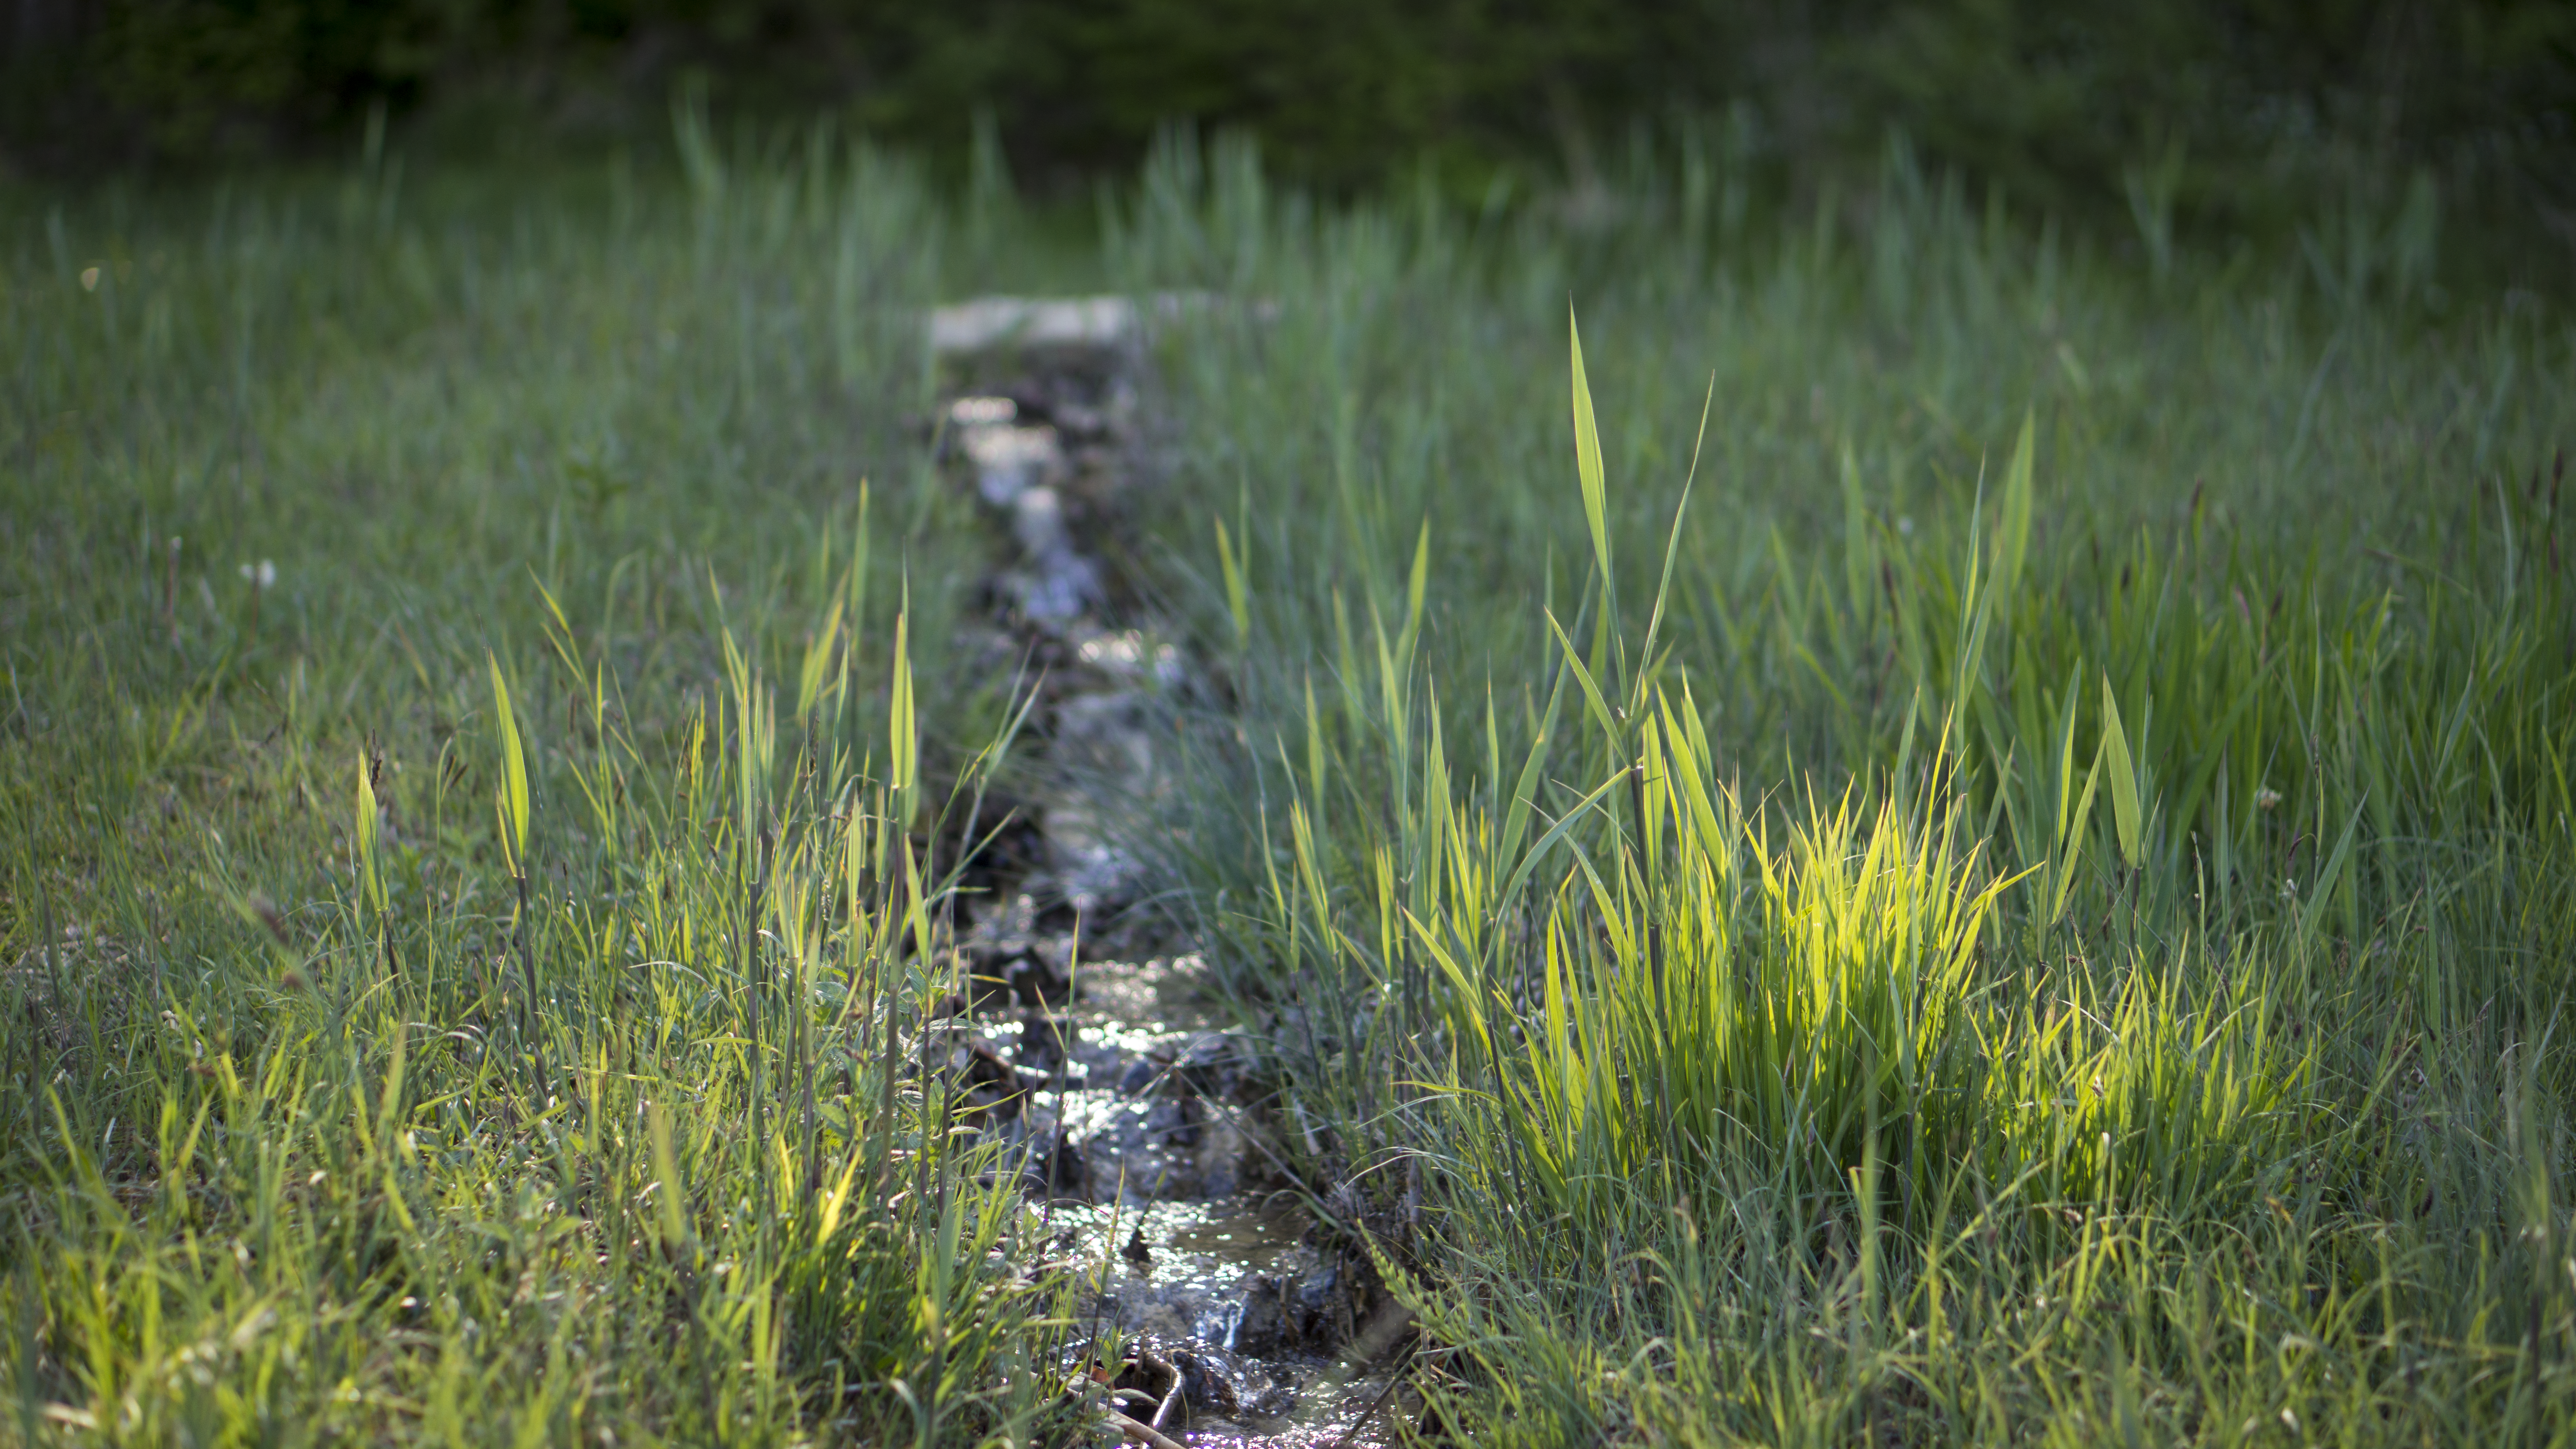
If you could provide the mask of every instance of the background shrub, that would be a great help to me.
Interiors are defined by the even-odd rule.
[[[674,83],[703,77],[721,110],[801,117],[832,107],[884,138],[961,151],[980,116],[1022,180],[1059,194],[1086,195],[1093,177],[1131,169],[1161,125],[1180,120],[1255,133],[1277,175],[1334,191],[1362,188],[1431,160],[1448,186],[1475,194],[1516,173],[1589,184],[1649,136],[1689,144],[1717,116],[1731,144],[1758,157],[1773,193],[1805,205],[1828,180],[1871,164],[1891,128],[1908,134],[1931,161],[2007,187],[2017,201],[2114,225],[2279,235],[2321,195],[2404,188],[2416,173],[2437,179],[2445,205],[2510,243],[2525,285],[2564,275],[2576,185],[2576,7],[2559,0],[2189,0],[2139,7],[2062,7],[2031,0],[1833,0],[1797,5],[1730,0],[1449,0],[1393,7],[1362,0],[1119,0],[1078,7],[1024,0],[563,0],[533,7],[467,0],[19,0],[0,83],[0,160],[17,170],[93,171],[110,163],[186,164],[342,144],[376,112],[428,124],[466,146],[660,137]]]

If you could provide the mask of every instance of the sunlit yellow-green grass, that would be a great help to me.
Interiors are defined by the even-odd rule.
[[[1130,594],[1191,634],[1209,717],[1173,720],[1175,811],[1138,842],[1263,1055],[1277,1150],[1414,1313],[1389,1432],[1531,1442],[2553,1442],[2576,1404],[2576,1247],[2565,1193],[2571,631],[2551,451],[2576,427],[2570,335],[2545,306],[2441,276],[2421,228],[2355,205],[2290,257],[2215,250],[2155,268],[1919,173],[1898,147],[1876,191],[1810,209],[1743,208],[1743,158],[1641,159],[1604,208],[1323,205],[1268,187],[1248,151],[1167,146],[1076,245],[987,185],[951,205],[907,168],[829,134],[728,147],[684,114],[676,166],[456,177],[375,160],[347,174],[21,206],[0,242],[7,875],[0,985],[0,1319],[17,1442],[1047,1442],[1074,1432],[1048,1379],[1071,1332],[1005,1165],[975,1158],[910,1058],[941,981],[945,832],[1014,747],[1010,690],[954,649],[989,545],[923,446],[936,392],[918,309],[970,289],[1209,287],[1276,305],[1189,313],[1156,340],[1148,467],[1113,545]]]

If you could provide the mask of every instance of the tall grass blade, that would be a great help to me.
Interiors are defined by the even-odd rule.
[[[1607,522],[1605,471],[1592,398],[1587,381],[1578,325],[1569,306],[1572,407],[1581,498],[1599,573],[1605,614],[1615,599],[1611,562],[1611,546]]]
[[[1246,560],[1239,561],[1222,517],[1213,520],[1227,606],[1237,648],[1247,648],[1249,642],[1250,614]]]
[[[2123,860],[2134,870],[2143,863],[2141,805],[2138,780],[2116,702],[2106,673],[2102,685],[2103,733],[2102,754],[2108,766],[2117,838]]]
[[[914,686],[908,638],[909,612],[898,614],[892,653],[888,717],[889,741],[889,786],[908,797],[916,782],[918,762],[918,736],[915,715]]]
[[[1995,540],[1996,558],[1991,585],[2005,609],[2011,609],[2025,561],[2034,517],[2035,413],[2026,410],[2007,472],[2000,519]]]
[[[486,651],[499,738],[502,779],[497,803],[507,866],[513,875],[524,874],[530,813],[529,786],[521,738],[512,706],[509,687],[494,655]]]
[[[362,751],[357,760],[355,801],[352,836],[354,859],[362,898],[381,920],[385,910],[386,896],[378,858],[381,813],[373,783],[370,758]]]
[[[2325,913],[2347,866],[2358,830],[2365,813],[2361,803],[2357,802],[2347,823],[2325,863],[2307,890],[2298,921],[2298,939],[2303,947],[2314,940],[2322,924]]]

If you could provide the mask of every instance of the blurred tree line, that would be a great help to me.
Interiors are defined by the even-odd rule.
[[[1669,135],[1677,117],[1731,117],[1730,141],[1796,196],[1901,130],[1927,159],[2003,185],[2019,204],[2122,221],[2157,210],[2193,225],[2253,229],[2329,190],[2435,178],[2445,207],[2521,231],[2562,257],[2576,251],[2576,0],[2177,0],[2098,6],[2013,0],[944,0],[14,0],[0,77],[0,164],[38,175],[276,155],[346,142],[375,110],[452,147],[660,135],[675,84],[703,82],[720,113],[805,117],[829,107],[881,138],[934,149],[963,148],[974,118],[984,118],[1022,184],[1061,192],[1135,163],[1158,126],[1176,119],[1254,131],[1280,174],[1329,191],[1368,186],[1431,158],[1453,186],[1476,186],[1506,167],[1581,182],[1641,121]]]

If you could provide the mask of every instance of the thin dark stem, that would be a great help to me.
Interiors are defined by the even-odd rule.
[[[1399,1370],[1390,1376],[1389,1383],[1354,1422],[1338,1442],[1337,1449],[1352,1449],[1360,1432],[1392,1395],[1403,1380],[1403,1372]]]

